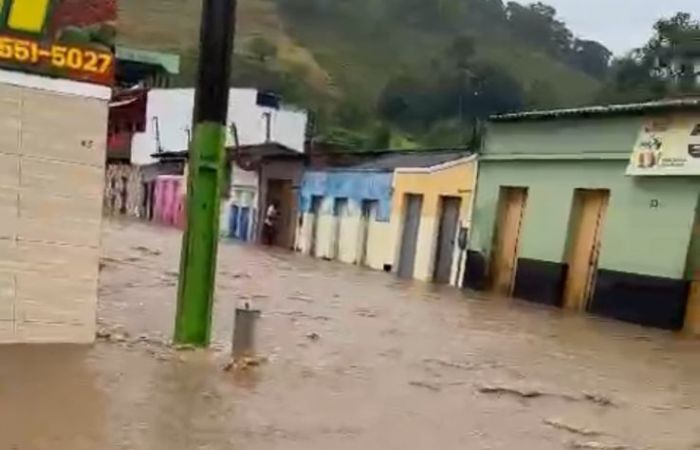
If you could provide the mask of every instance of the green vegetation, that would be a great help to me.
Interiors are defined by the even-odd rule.
[[[612,102],[646,101],[670,96],[695,95],[700,94],[700,89],[696,82],[695,63],[700,57],[700,21],[694,20],[688,13],[679,13],[670,18],[658,20],[654,27],[654,34],[644,47],[635,50],[623,57],[614,61],[609,79],[599,96],[600,101]],[[673,78],[675,82],[669,82],[669,78]]]
[[[581,105],[597,100],[609,74],[611,53],[598,42],[577,39],[551,8],[539,2],[528,6],[493,0],[239,0],[233,84],[278,91],[286,102],[299,104],[313,112],[316,134],[355,147],[439,145],[456,145],[469,143],[475,121],[493,113],[522,109]],[[195,67],[200,0],[120,0],[120,39],[129,46],[177,52],[183,56],[183,72],[177,83],[191,86]]]

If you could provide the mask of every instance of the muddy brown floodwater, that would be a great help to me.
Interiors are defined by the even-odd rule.
[[[398,281],[392,276],[294,254],[223,242],[220,249],[213,349],[208,352],[176,351],[167,346],[173,323],[180,238],[178,231],[135,223],[105,222],[99,313],[101,340],[92,347],[0,346],[0,450],[49,450],[360,449],[364,450],[415,449],[652,449],[687,450],[700,448],[700,342],[667,333],[502,299],[486,299],[451,289]],[[244,373],[222,371],[227,361],[234,309],[241,300],[251,301],[264,312],[259,325],[259,348],[268,361]]]

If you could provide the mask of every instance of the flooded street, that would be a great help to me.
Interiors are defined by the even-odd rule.
[[[29,450],[361,449],[365,450],[424,449],[700,449],[700,342],[672,334],[508,300],[477,298],[455,290],[396,280],[393,276],[289,253],[224,242],[220,247],[212,352],[174,351],[166,345],[173,327],[180,240],[179,231],[126,222],[104,222],[99,318],[102,340],[91,347],[0,346],[0,449]],[[263,311],[258,337],[259,351],[267,360],[260,366],[243,373],[226,372],[235,305],[246,299]]]

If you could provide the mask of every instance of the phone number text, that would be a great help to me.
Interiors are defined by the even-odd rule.
[[[27,64],[34,64],[47,63],[56,68],[84,72],[97,75],[104,75],[109,73],[113,64],[113,55],[109,53],[103,53],[91,50],[59,45],[52,45],[47,48],[42,47],[38,42],[10,37],[0,36],[0,60],[10,61]]]

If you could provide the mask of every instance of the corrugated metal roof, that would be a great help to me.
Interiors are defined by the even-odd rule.
[[[398,151],[394,154],[385,154],[373,160],[357,165],[350,167],[351,170],[393,170],[399,168],[421,168],[432,167],[462,158],[471,155],[471,152],[464,149],[451,149],[453,150],[407,151]]]
[[[121,46],[117,46],[116,51],[116,55],[118,59],[127,60],[145,64],[159,65],[171,75],[177,75],[180,71],[180,56],[177,54],[152,51],[130,48]]]
[[[534,111],[496,115],[490,117],[489,120],[493,122],[504,122],[528,120],[541,120],[574,117],[602,116],[607,115],[627,115],[642,114],[648,112],[653,112],[673,110],[700,110],[700,97],[672,99],[638,103],[598,106],[552,110]]]

